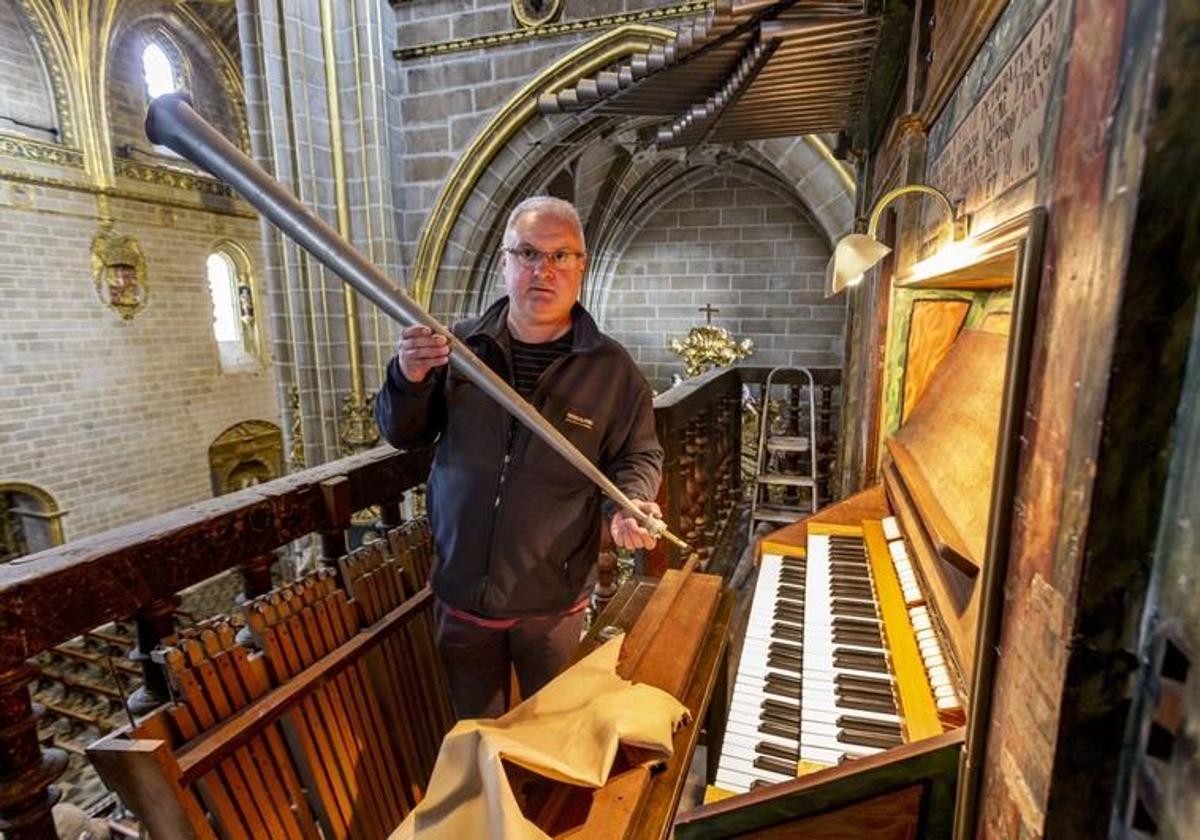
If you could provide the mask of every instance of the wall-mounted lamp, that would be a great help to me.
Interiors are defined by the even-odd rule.
[[[862,281],[864,273],[885,257],[892,249],[876,239],[877,228],[884,209],[894,200],[905,195],[917,193],[935,196],[945,207],[950,216],[953,227],[953,241],[965,240],[969,219],[965,217],[959,217],[946,195],[935,188],[924,185],[914,184],[900,187],[887,192],[877,201],[870,215],[866,233],[851,233],[839,240],[829,261],[826,274],[827,293],[831,295]]]

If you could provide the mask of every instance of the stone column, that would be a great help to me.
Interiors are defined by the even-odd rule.
[[[236,0],[253,157],[392,278],[402,277],[396,232],[396,126],[397,72],[390,50],[395,18],[386,0],[319,0],[309,3],[286,3],[281,0]],[[283,428],[289,437],[299,433],[309,467],[373,445],[378,440],[370,412],[370,399],[380,381],[394,329],[391,322],[272,226],[264,224],[264,274],[270,313],[269,332],[279,371],[280,405],[289,405]],[[289,402],[286,394],[294,388],[299,397]]]

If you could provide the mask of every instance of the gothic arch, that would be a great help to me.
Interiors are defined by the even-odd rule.
[[[10,124],[0,124],[0,131],[24,134],[70,146],[74,141],[66,91],[63,84],[61,67],[56,63],[56,57],[40,20],[22,3],[10,3],[0,13],[0,28],[15,28],[18,36],[25,42],[34,58],[33,66],[21,68],[29,74],[23,81],[27,83],[37,81],[31,87],[46,95],[45,112],[35,105],[32,122],[39,124],[46,120],[53,124],[46,127],[54,130],[46,133]]]
[[[128,7],[113,28],[107,52],[105,99],[113,145],[132,154],[150,149],[143,127],[147,102],[141,75],[141,60],[144,47],[151,42],[159,44],[171,59],[183,89],[192,94],[197,111],[246,150],[250,147],[245,110],[244,84],[238,59],[209,27],[183,4],[171,9],[139,7],[135,4]]]
[[[496,111],[495,115],[483,126],[448,175],[419,241],[410,281],[414,297],[425,306],[430,306],[435,289],[470,288],[470,277],[462,277],[462,259],[471,255],[460,244],[476,225],[494,220],[498,213],[495,199],[506,184],[506,175],[516,172],[529,154],[518,151],[518,142],[527,150],[561,132],[565,123],[537,115],[537,96],[547,89],[564,87],[628,55],[664,41],[673,34],[669,29],[639,24],[626,24],[606,32],[573,50],[533,78]],[[458,309],[462,301],[450,302],[451,311]]]

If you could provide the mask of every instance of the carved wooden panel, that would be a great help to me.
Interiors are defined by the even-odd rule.
[[[914,303],[910,318],[909,338],[904,376],[902,415],[902,422],[907,420],[913,407],[924,393],[934,371],[945,357],[963,325],[970,306],[969,302],[962,300],[920,300]]]
[[[836,810],[768,828],[739,835],[742,840],[761,840],[803,837],[807,840],[842,840],[849,837],[869,837],[873,840],[916,840],[920,826],[920,813],[923,785],[916,784],[911,786],[877,796]]]

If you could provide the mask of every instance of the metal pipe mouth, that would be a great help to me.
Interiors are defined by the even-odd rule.
[[[173,129],[182,114],[181,106],[185,106],[190,110],[194,104],[189,94],[183,93],[171,93],[158,96],[150,103],[145,122],[145,133],[149,140],[156,145],[173,148],[172,141],[177,135]]]

